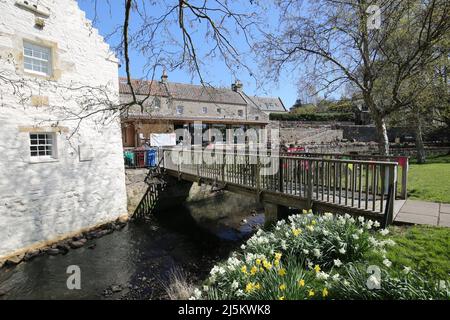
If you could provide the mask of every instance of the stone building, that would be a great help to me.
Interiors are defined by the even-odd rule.
[[[133,80],[133,87],[138,99],[146,99],[144,106],[132,106],[122,118],[122,134],[124,147],[129,148],[141,146],[148,141],[151,133],[170,133],[179,128],[183,128],[189,131],[193,140],[195,126],[201,126],[203,131],[212,128],[220,130],[226,140],[229,129],[263,128],[269,123],[269,112],[271,108],[279,110],[284,109],[280,98],[270,98],[250,97],[244,93],[242,83],[238,81],[232,84],[231,88],[214,88],[197,85],[168,82],[168,76],[164,73],[159,81],[145,81]],[[120,79],[120,95],[121,103],[129,103],[131,99],[131,90],[125,79]]]
[[[111,112],[98,112],[119,102],[118,61],[111,52],[109,47],[87,19],[75,0],[9,0],[0,2],[0,132],[3,138],[0,143],[0,196],[0,259],[26,250],[45,245],[126,215],[126,195],[120,124]]]

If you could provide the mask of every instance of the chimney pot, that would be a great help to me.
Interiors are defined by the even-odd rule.
[[[161,77],[161,81],[162,83],[166,83],[168,78],[168,76],[165,69],[164,69]]]
[[[231,89],[236,92],[242,92],[243,86],[242,82],[240,80],[236,79],[234,83],[231,85]]]

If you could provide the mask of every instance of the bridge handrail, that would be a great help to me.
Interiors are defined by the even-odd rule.
[[[333,162],[346,163],[350,164],[354,163],[369,164],[396,165],[398,165],[398,162],[385,161],[367,160],[338,159],[315,158],[311,157],[303,157],[289,156],[277,154],[275,155],[264,155],[264,157],[278,158],[287,159],[308,161],[308,160],[312,161]],[[204,153],[205,149],[200,150],[190,149],[165,148],[164,148],[161,148],[162,151],[182,152],[197,153]],[[250,153],[242,153],[236,152],[238,153],[225,152],[219,149],[216,153],[220,155],[239,156],[253,156],[255,157],[259,155],[257,152],[256,154]]]

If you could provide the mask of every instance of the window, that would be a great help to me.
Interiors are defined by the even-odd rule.
[[[207,114],[207,107],[202,107],[202,112],[203,114]]]
[[[161,100],[157,97],[155,97],[153,105],[155,110],[159,110],[161,106]]]
[[[238,110],[238,115],[239,117],[243,117],[243,110]]]
[[[255,120],[258,121],[259,120],[259,116],[255,116]]]
[[[55,138],[56,138],[54,133],[30,133],[30,155],[32,159],[45,159],[56,158],[56,154],[55,145],[56,147]]]
[[[222,109],[221,108],[217,108],[217,113],[219,113],[219,115],[222,111]]]
[[[51,61],[51,48],[41,46],[27,42],[24,42],[24,70],[30,72],[42,75],[50,76],[52,72]]]
[[[177,106],[176,109],[176,114],[179,115],[183,114],[184,111],[184,107],[182,106]]]

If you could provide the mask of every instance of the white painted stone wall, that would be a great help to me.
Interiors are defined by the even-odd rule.
[[[0,1],[0,171],[0,258],[29,247],[35,246],[93,226],[113,220],[126,214],[126,195],[120,124],[117,116],[100,112],[80,122],[68,112],[78,113],[84,108],[89,108],[84,114],[118,103],[118,64],[109,47],[87,19],[75,0],[41,0],[37,3],[50,8],[50,16],[44,19],[45,25],[42,30],[35,27],[36,14],[16,6],[14,0]],[[23,39],[51,46],[54,64],[52,77],[48,78],[28,74],[23,71]],[[57,158],[52,161],[32,163],[30,155],[29,133],[35,131],[57,132]],[[93,157],[91,161],[80,161],[79,148],[91,148]]]

